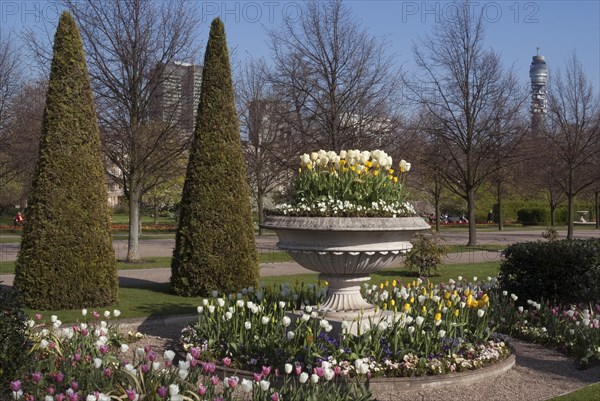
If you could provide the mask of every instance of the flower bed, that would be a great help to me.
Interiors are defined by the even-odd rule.
[[[490,331],[489,300],[485,287],[453,282],[435,287],[418,280],[401,287],[396,281],[373,288],[365,288],[365,296],[372,303],[389,312],[377,318],[366,318],[359,322],[342,321],[340,334],[335,334],[332,323],[320,317],[312,306],[318,302],[323,291],[319,287],[307,286],[315,301],[306,296],[306,292],[299,294],[289,288],[252,290],[225,298],[217,296],[203,300],[203,305],[198,307],[199,317],[198,323],[183,329],[182,340],[184,348],[198,347],[209,357],[215,359],[230,358],[239,363],[236,367],[247,370],[256,370],[263,366],[272,366],[282,371],[287,364],[308,373],[324,364],[343,377],[352,377],[362,374],[373,376],[400,377],[439,374],[477,369],[504,358],[510,353],[502,339],[494,337]],[[297,318],[290,317],[285,311],[299,308],[301,312]]]

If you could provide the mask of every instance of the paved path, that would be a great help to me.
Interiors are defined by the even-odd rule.
[[[541,240],[542,227],[540,230],[522,231],[478,231],[478,242],[484,244],[508,244],[518,242]],[[144,285],[148,282],[161,283],[169,282],[171,272],[170,268],[119,270],[120,283],[127,285]],[[145,257],[171,257],[175,242],[174,239],[145,239],[140,241],[140,252]],[[261,263],[260,277],[303,274],[312,274],[315,273],[302,267],[295,262]],[[449,254],[446,259],[446,263],[470,263],[500,260],[500,252],[474,249],[465,252]],[[276,246],[277,236],[261,236],[256,239],[258,251],[265,253],[278,251]],[[466,244],[468,237],[468,231],[460,231],[444,232],[443,236],[447,244]],[[18,249],[18,244],[14,243],[1,244],[0,261],[15,260]],[[126,255],[127,241],[117,239],[114,243],[116,258],[123,259]],[[575,230],[576,238],[600,238],[600,230]],[[15,276],[11,274],[0,275],[1,285],[12,285]],[[563,237],[567,234],[563,232],[559,233]]]

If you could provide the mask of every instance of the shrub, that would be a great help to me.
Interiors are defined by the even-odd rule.
[[[539,225],[544,223],[548,220],[547,217],[547,213],[546,209],[542,208],[526,208],[518,210],[517,214],[518,222],[522,223],[524,226],[529,225]]]
[[[22,310],[22,305],[19,299],[17,292],[12,290],[0,290],[0,394],[0,399],[8,399],[9,395],[7,392],[9,388],[10,378],[17,377],[18,373],[27,365],[29,358],[26,345],[26,326],[27,316]]]
[[[563,304],[583,302],[597,302],[600,298],[600,240],[596,239],[589,240],[561,240],[546,242],[534,242],[511,244],[503,253],[505,261],[501,262],[499,280],[502,289],[515,294],[524,302],[529,299],[544,299],[559,305]]]
[[[558,240],[559,236],[558,231],[555,227],[547,227],[545,231],[542,233],[542,237],[548,240],[549,241],[554,241]]]
[[[442,243],[443,239],[439,236],[433,233],[428,236],[418,232],[412,241],[413,247],[406,255],[404,263],[407,268],[418,271],[419,275],[424,276],[429,276],[438,272],[439,267],[448,251],[448,248]]]
[[[242,152],[238,119],[235,108],[232,79],[223,23],[217,17],[212,23],[206,51],[197,119],[180,208],[180,216],[172,265],[171,285],[175,293],[186,296],[205,295],[211,291],[234,292],[242,288],[257,285],[259,272],[250,202],[250,192],[246,179],[245,161]]]
[[[117,300],[118,284],[116,264],[110,231],[110,214],[107,201],[107,187],[96,112],[79,31],[73,18],[66,12],[61,15],[55,38],[40,144],[38,163],[34,175],[20,250],[16,264],[15,288],[20,290],[26,305],[36,309],[67,309],[114,304]]]

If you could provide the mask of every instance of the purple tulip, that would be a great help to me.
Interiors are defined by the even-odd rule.
[[[21,389],[21,381],[19,380],[15,380],[17,381],[11,381],[10,383],[10,387],[11,391],[16,392],[20,391]]]
[[[229,357],[224,357],[222,361],[224,365],[224,366],[229,367],[231,364],[231,358]]]
[[[213,375],[211,378],[211,382],[215,387],[219,382],[219,378],[217,376]]]
[[[34,372],[32,375],[32,380],[34,383],[38,383],[41,379],[42,377],[42,373],[40,372]]]
[[[203,385],[200,385],[198,389],[198,393],[200,396],[204,396],[205,395],[207,391],[207,387]]]
[[[126,390],[127,398],[131,401],[135,401],[138,396],[135,390]]]
[[[55,401],[64,401],[66,398],[66,396],[62,393],[60,393],[55,396]]]
[[[55,377],[56,382],[58,383],[62,383],[64,381],[64,377],[65,377],[64,373],[60,372],[58,372]]]
[[[78,382],[74,380],[71,383],[71,387],[75,393],[78,389]]]
[[[157,391],[158,395],[162,398],[165,398],[167,395],[168,391],[166,387],[162,386],[157,389]]]
[[[267,366],[262,366],[262,375],[265,377],[269,375],[271,371],[271,367]]]

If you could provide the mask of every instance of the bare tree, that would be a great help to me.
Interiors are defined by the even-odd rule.
[[[99,117],[105,151],[112,164],[118,167],[119,174],[111,178],[120,180],[129,203],[129,235],[127,261],[136,261],[140,259],[139,246],[139,213],[142,196],[157,185],[179,173],[180,168],[178,160],[188,147],[191,132],[181,129],[180,119],[186,117],[177,112],[181,107],[174,98],[181,95],[177,89],[170,95],[170,108],[157,111],[154,103],[164,95],[160,89],[174,71],[166,67],[176,61],[192,61],[196,53],[194,44],[199,18],[192,4],[184,0],[161,2],[138,0],[115,0],[107,1],[85,0],[63,0],[69,11],[74,15],[82,33],[98,107]],[[161,118],[152,118],[159,113]]]
[[[386,55],[386,46],[385,42],[369,34],[354,17],[341,0],[311,1],[305,3],[298,20],[285,19],[281,30],[269,32],[275,67],[271,77],[274,87],[280,94],[287,107],[284,117],[298,141],[306,150],[319,148],[337,151],[348,148],[375,146],[384,148],[391,143],[391,135],[395,129],[399,82],[392,58]]]
[[[294,163],[290,161],[298,153],[297,149],[290,146],[289,130],[287,126],[281,119],[281,108],[285,105],[275,94],[267,77],[268,73],[266,65],[263,60],[250,60],[243,68],[237,87],[237,99],[242,133],[245,138],[244,145],[244,151],[248,167],[247,171],[250,186],[253,191],[258,212],[259,234],[263,233],[260,223],[264,220],[265,201],[269,194],[282,187],[289,181],[291,170]]]
[[[546,134],[551,151],[554,156],[553,161],[559,168],[555,170],[556,181],[566,196],[568,208],[568,222],[567,239],[573,239],[574,203],[575,197],[582,191],[596,183],[600,178],[600,170],[598,166],[600,134],[600,99],[594,94],[592,84],[588,79],[582,65],[574,53],[567,62],[564,72],[558,71],[553,75],[549,92],[548,103],[548,127]]]
[[[16,172],[8,166],[12,160],[11,150],[9,144],[9,138],[11,131],[11,126],[14,121],[14,100],[21,87],[22,82],[20,73],[21,57],[18,49],[12,40],[12,35],[0,30],[0,146],[0,180],[5,184],[11,180],[14,176]]]
[[[28,197],[33,175],[38,159],[38,153],[39,141],[46,98],[47,80],[38,80],[24,85],[14,97],[11,103],[10,115],[11,115],[10,125],[2,142],[2,158],[3,162],[2,170],[4,174],[0,178],[3,188],[0,205],[15,204],[24,204]]]
[[[403,78],[410,98],[426,109],[436,123],[427,131],[439,142],[443,151],[438,162],[444,167],[441,177],[445,186],[467,202],[469,226],[469,246],[477,245],[475,219],[476,191],[499,167],[490,156],[495,155],[502,160],[508,160],[525,131],[518,123],[518,111],[526,97],[522,92],[513,73],[503,69],[499,55],[493,51],[484,49],[484,21],[482,13],[474,16],[469,2],[457,3],[453,18],[443,19],[435,25],[433,33],[413,46],[414,57],[421,73],[413,78]]]

